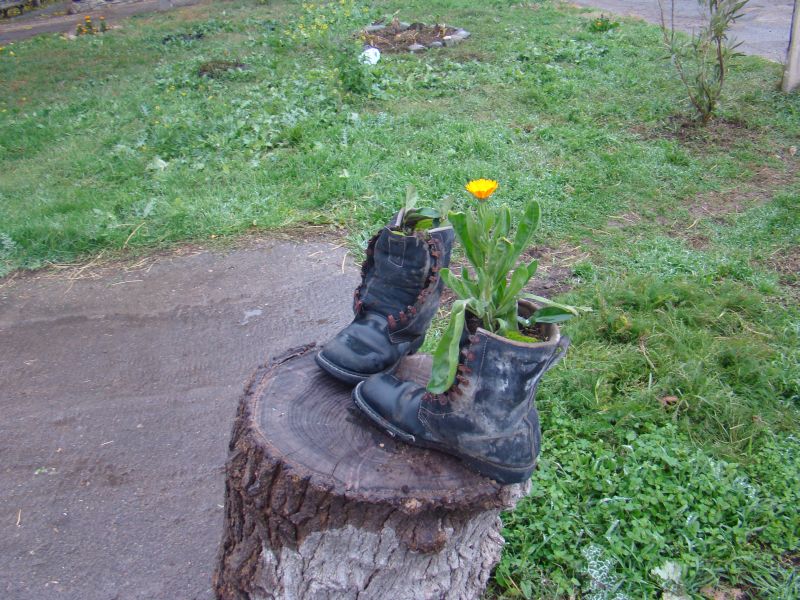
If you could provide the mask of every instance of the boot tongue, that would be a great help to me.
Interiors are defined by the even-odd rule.
[[[426,285],[432,264],[427,242],[413,236],[398,235],[387,228],[383,230],[376,243],[374,251],[374,266],[372,272],[368,274],[365,289],[361,297],[366,309],[388,316],[392,315],[396,317],[399,312],[416,303],[418,296]]]

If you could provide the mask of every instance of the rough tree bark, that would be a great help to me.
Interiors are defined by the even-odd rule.
[[[782,82],[782,92],[789,93],[793,91],[800,85],[800,0],[795,0],[792,22],[791,26],[790,41],[788,49],[784,75]]]
[[[329,378],[315,366],[313,345],[292,351],[255,373],[239,405],[226,468],[226,496],[224,533],[213,583],[218,599],[360,599],[403,600],[480,598],[502,549],[499,512],[512,507],[527,491],[527,486],[503,486],[470,472],[452,457],[399,443],[372,426],[352,404],[350,388]],[[429,366],[424,357],[410,357],[401,368],[405,377],[423,379]]]

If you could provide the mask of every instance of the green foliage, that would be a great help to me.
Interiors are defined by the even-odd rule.
[[[439,207],[434,208],[430,207],[418,207],[419,195],[415,187],[409,184],[406,189],[406,198],[402,214],[401,225],[401,230],[397,232],[406,235],[412,235],[418,231],[423,231],[442,226],[447,222],[449,210],[453,200],[448,196],[441,201]]]
[[[476,212],[455,212],[449,216],[457,237],[474,271],[473,275],[466,269],[462,269],[460,277],[454,276],[449,269],[442,269],[442,277],[447,285],[462,299],[466,301],[470,312],[480,319],[486,329],[501,333],[518,330],[517,311],[517,299],[523,288],[535,273],[539,263],[535,260],[527,264],[516,265],[519,257],[529,247],[540,219],[540,208],[538,202],[533,201],[528,204],[512,236],[512,215],[508,206],[499,207],[495,210],[486,202],[479,203]]]
[[[512,236],[512,215],[508,206],[492,207],[484,195],[474,192],[480,199],[476,211],[453,212],[448,216],[458,240],[473,270],[461,269],[460,277],[455,276],[448,268],[441,269],[441,277],[460,299],[454,306],[451,321],[433,356],[432,374],[427,388],[431,393],[441,393],[450,388],[455,379],[460,343],[465,321],[463,311],[467,311],[479,319],[483,327],[511,339],[519,339],[519,324],[529,328],[535,323],[559,323],[590,309],[583,307],[579,309],[538,296],[523,293],[523,289],[537,271],[538,261],[534,260],[527,264],[517,264],[521,254],[529,248],[541,216],[539,204],[534,201],[528,202]],[[536,301],[539,307],[528,319],[518,315],[518,300],[522,297]],[[495,189],[498,183],[492,182]]]
[[[596,33],[603,33],[619,27],[620,23],[612,20],[601,13],[600,17],[591,20],[588,26],[589,31]]]
[[[714,115],[721,97],[724,84],[731,60],[736,55],[734,51],[738,44],[733,44],[728,37],[729,28],[743,14],[742,10],[749,0],[699,0],[700,5],[705,14],[707,21],[688,41],[676,35],[674,24],[675,0],[670,0],[671,18],[668,26],[659,0],[662,14],[662,30],[664,41],[669,51],[672,62],[702,123],[707,123]]]
[[[107,32],[107,25],[104,17],[99,17],[99,24],[92,22],[91,17],[92,16],[86,15],[83,22],[79,23],[76,28],[75,36],[88,35],[95,35]]]
[[[298,15],[283,32],[283,35],[292,41],[299,41],[312,42],[325,39],[332,33],[344,33],[343,28],[355,25],[362,26],[358,19],[365,18],[366,14],[364,3],[357,0],[331,0],[319,2],[303,2]]]
[[[506,553],[496,573],[498,594],[534,598],[566,597],[578,590],[593,598],[658,597],[667,586],[654,572],[670,562],[680,566],[682,591],[695,597],[703,587],[723,581],[742,587],[756,586],[765,597],[793,597],[798,590],[790,564],[781,562],[784,553],[797,546],[800,533],[800,444],[796,435],[800,406],[800,328],[800,313],[765,303],[744,287],[735,283],[700,284],[697,279],[641,277],[602,283],[595,291],[584,290],[574,299],[588,302],[592,293],[600,309],[565,326],[574,343],[564,365],[557,368],[545,379],[538,399],[543,431],[542,463],[533,480],[534,491],[505,521]],[[775,332],[768,345],[752,332],[757,328]]]
[[[345,51],[339,52],[336,61],[336,69],[341,85],[343,91],[347,93],[358,95],[366,94],[371,90],[370,76],[366,66],[362,64],[358,61],[357,54],[352,47],[348,47]]]
[[[533,482],[533,491],[505,520],[506,553],[495,574],[497,584],[509,592],[528,589],[527,598],[566,597],[578,590],[592,598],[633,598],[660,597],[662,589],[670,590],[654,572],[671,561],[680,566],[680,588],[698,597],[701,588],[723,579],[734,585],[753,586],[752,572],[771,573],[773,593],[786,586],[786,590],[800,591],[797,582],[791,583],[791,567],[775,563],[774,552],[800,544],[800,488],[787,482],[797,482],[800,475],[800,443],[793,437],[771,439],[755,464],[743,466],[720,460],[693,446],[670,425],[617,432],[612,441],[599,440],[576,419],[557,417],[549,422],[542,461]]]
[[[165,13],[128,22],[123,32],[68,41],[46,36],[8,46],[0,55],[0,78],[16,83],[0,100],[0,161],[5,175],[0,182],[0,231],[15,241],[15,250],[5,256],[5,269],[60,262],[100,251],[131,250],[193,238],[204,238],[307,221],[349,226],[355,241],[393,214],[395,191],[410,183],[440,199],[478,172],[491,172],[505,184],[511,209],[521,210],[527,198],[537,197],[547,215],[541,231],[548,244],[579,236],[583,227],[597,228],[630,201],[669,203],[743,172],[747,158],[724,157],[715,148],[670,150],[678,159],[669,161],[661,141],[631,135],[633,128],[654,126],[669,114],[680,92],[660,73],[655,29],[634,22],[602,38],[602,54],[595,35],[580,30],[581,19],[544,4],[536,11],[514,6],[499,16],[508,36],[474,36],[462,47],[420,56],[385,55],[375,67],[354,66],[358,49],[344,41],[374,15],[362,5],[350,13],[338,8],[325,33],[291,39],[283,31],[297,29],[306,12],[281,1],[258,7],[249,2],[231,2],[214,18]],[[749,96],[736,105],[773,139],[798,135],[799,107],[779,94],[768,94],[763,69],[748,72],[738,85]],[[458,0],[441,18],[477,28],[489,12]],[[349,93],[336,69],[340,60],[364,72],[369,92]],[[233,58],[249,67],[214,79],[197,75],[202,63]],[[764,146],[765,140],[743,138],[743,150]],[[425,15],[426,6],[418,2],[407,9]],[[136,221],[139,207],[152,206],[146,217]],[[502,115],[496,120],[475,115]]]
[[[451,308],[447,326],[442,334],[439,342],[432,354],[433,364],[431,376],[427,389],[434,393],[442,393],[451,387],[455,379],[459,360],[460,342],[465,325],[466,310],[468,303],[465,299],[455,300]]]

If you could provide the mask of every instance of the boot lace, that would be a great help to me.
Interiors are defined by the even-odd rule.
[[[442,252],[441,241],[436,238],[430,238],[426,240],[429,248],[429,253],[433,260],[425,286],[422,291],[418,295],[414,305],[410,305],[396,315],[389,314],[387,317],[388,326],[390,331],[394,330],[400,327],[405,327],[416,315],[418,311],[418,307],[434,292],[439,280],[439,272],[441,268]]]
[[[363,303],[361,296],[369,268],[374,261],[373,259],[375,246],[380,236],[380,232],[369,239],[365,252],[366,257],[361,266],[361,282],[354,292],[354,310],[355,314],[360,314],[363,310]]]

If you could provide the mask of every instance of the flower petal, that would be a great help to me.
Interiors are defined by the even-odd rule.
[[[480,200],[484,200],[490,197],[498,188],[498,182],[494,180],[484,179],[471,180],[465,187],[467,191]]]

